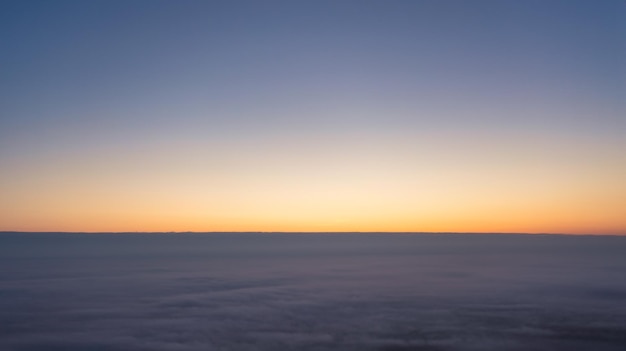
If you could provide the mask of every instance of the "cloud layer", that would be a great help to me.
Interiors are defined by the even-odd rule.
[[[622,279],[626,270],[626,237],[597,237],[490,235],[259,234],[99,235],[37,234],[1,234],[0,245],[0,349],[9,351],[68,350],[169,350],[377,350],[386,351],[433,350],[622,350],[626,345],[626,282]]]

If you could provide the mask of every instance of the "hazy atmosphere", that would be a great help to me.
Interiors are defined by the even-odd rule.
[[[37,231],[418,231],[626,234],[626,93],[626,5],[625,1],[506,1],[495,0],[355,1],[43,1],[19,0],[0,3],[0,230]]]
[[[626,345],[626,0],[0,0],[0,351],[624,351]]]

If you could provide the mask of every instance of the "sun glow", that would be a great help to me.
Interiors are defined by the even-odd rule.
[[[538,140],[532,150],[514,140],[498,143],[499,149],[491,149],[487,143],[468,142],[466,138],[442,138],[435,136],[412,138],[395,135],[383,140],[360,135],[349,139],[312,137],[295,140],[249,140],[237,144],[182,141],[129,147],[123,157],[107,150],[88,159],[79,152],[65,158],[63,165],[49,158],[35,167],[16,168],[2,181],[3,209],[0,220],[4,227],[12,230],[107,231],[359,231],[508,232],[622,233],[626,227],[622,214],[626,190],[617,178],[606,177],[623,171],[609,161],[616,156],[605,153],[603,159],[576,149],[557,149]],[[577,172],[583,162],[586,173]]]

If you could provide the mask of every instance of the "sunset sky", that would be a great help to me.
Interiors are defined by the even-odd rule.
[[[626,234],[626,1],[465,0],[175,1],[53,1],[9,0],[0,2],[0,230],[35,231],[363,231],[496,232]]]

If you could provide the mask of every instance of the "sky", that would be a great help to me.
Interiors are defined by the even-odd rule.
[[[378,231],[566,233],[579,234],[626,234],[626,2],[619,0],[433,1],[238,1],[60,1],[7,0],[0,5],[0,230],[37,231]]]

